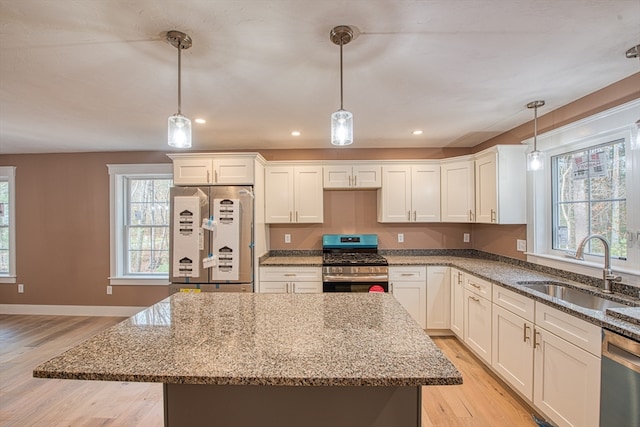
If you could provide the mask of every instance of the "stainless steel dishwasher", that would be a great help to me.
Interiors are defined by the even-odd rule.
[[[600,427],[614,426],[619,427],[640,427],[640,342],[635,341],[607,330],[603,329],[601,388]]]

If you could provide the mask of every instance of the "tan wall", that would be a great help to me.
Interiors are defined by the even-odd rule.
[[[165,286],[116,286],[110,296],[106,295],[109,271],[109,191],[107,163],[157,163],[170,161],[163,152],[122,152],[118,153],[91,153],[0,155],[0,166],[16,166],[16,251],[18,282],[25,284],[25,294],[18,294],[16,284],[0,284],[0,303],[136,306],[149,305],[165,297],[169,293]],[[321,225],[271,225],[270,239],[273,249],[320,249],[320,236],[325,233],[379,233],[381,247],[386,249],[443,248],[473,248],[502,255],[524,259],[523,253],[515,252],[515,240],[526,238],[526,227],[473,224],[377,224],[376,219],[376,193],[372,191],[331,191],[325,193],[325,223]],[[532,135],[532,122],[511,130],[472,149],[346,149],[306,150],[259,150],[267,160],[319,160],[436,159],[467,154],[498,144],[516,144]],[[540,117],[539,125],[542,132],[640,97],[640,72],[630,77]],[[461,243],[464,232],[471,232],[471,244]],[[285,232],[292,235],[292,245],[283,244]],[[396,243],[399,232],[405,233],[405,244]]]
[[[366,233],[379,234],[379,247],[385,249],[472,248],[471,243],[463,243],[463,233],[471,233],[471,224],[444,224],[440,223],[426,224],[382,224],[377,222],[377,191],[324,191],[324,224],[271,224],[271,249],[296,250],[321,249],[322,234],[343,234]],[[397,233],[404,233],[404,243],[397,243]],[[284,234],[291,234],[291,244],[284,244]]]
[[[0,166],[16,166],[16,257],[17,283],[25,284],[24,294],[17,294],[17,284],[0,284],[0,303],[60,305],[134,306],[145,306],[156,302],[168,295],[167,286],[114,286],[112,295],[106,295],[109,272],[109,180],[107,164],[130,163],[153,163],[170,162],[165,154],[150,152],[143,153],[128,152],[124,153],[91,153],[6,155],[0,156]]]

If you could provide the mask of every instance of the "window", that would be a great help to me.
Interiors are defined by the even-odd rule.
[[[610,143],[562,154],[552,157],[552,198],[553,249],[575,252],[581,240],[592,233],[605,236],[610,243],[610,253],[612,257],[627,259],[627,222],[625,140],[621,139]],[[590,240],[585,248],[585,254],[604,255],[604,245],[598,240]]]
[[[110,178],[111,226],[111,284],[167,284],[169,267],[169,192],[172,185],[171,164],[166,164],[141,165],[108,165]]]
[[[15,198],[14,194],[15,178],[15,167],[6,167],[0,167],[0,282],[7,283],[15,283],[16,274],[15,269]]]
[[[528,261],[595,277],[602,276],[604,248],[601,242],[595,239],[590,240],[585,248],[585,261],[576,260],[572,257],[581,241],[590,234],[602,234],[610,243],[613,269],[623,276],[625,283],[640,285],[640,149],[633,144],[636,136],[640,98],[538,136],[538,148],[547,154],[545,170],[528,174],[528,211],[527,216]]]

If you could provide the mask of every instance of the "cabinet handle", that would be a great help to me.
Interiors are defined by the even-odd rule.
[[[290,210],[289,217],[289,222],[293,222],[292,219],[292,213]]]
[[[474,216],[472,211],[470,209],[469,211],[469,222],[474,222]]]
[[[209,183],[210,183],[210,173],[208,169],[206,172],[207,176],[206,174],[206,182]]]
[[[417,221],[417,211],[414,210],[414,219],[413,217],[414,222]]]
[[[479,290],[482,289],[481,286],[476,284],[472,282],[469,282],[470,285]]]
[[[411,211],[408,211],[408,221],[411,221]]]
[[[412,276],[415,274],[411,273],[401,273],[401,276]]]
[[[496,211],[493,209],[491,209],[491,214],[490,219],[492,223],[495,223],[496,221]]]
[[[289,293],[289,284],[288,281],[285,285],[285,293]]]
[[[458,284],[462,284],[462,274],[459,270],[458,273]]]
[[[298,211],[296,211],[295,216],[295,222],[298,222]]]
[[[352,176],[350,176],[348,177],[349,181],[349,187],[353,186],[352,185]]]
[[[389,284],[389,292],[392,293],[393,293],[393,284],[391,281]]]
[[[353,179],[353,186],[356,187],[357,187],[357,176],[354,176]]]
[[[539,347],[540,343],[537,338],[538,336],[539,338],[540,334],[536,329],[534,332],[534,338],[533,347],[535,348]]]
[[[523,342],[525,342],[531,338],[527,335],[527,329],[528,331],[529,327],[526,322],[525,324],[524,322],[524,331]]]
[[[217,183],[218,181],[218,175],[217,170],[214,170],[214,183]]]
[[[285,273],[284,276],[287,277],[295,277],[296,275],[296,273]]]
[[[295,289],[296,285],[295,282],[292,282],[291,285],[291,293],[295,293],[296,292]]]
[[[473,296],[469,296],[469,298],[476,302],[480,302],[479,298]]]

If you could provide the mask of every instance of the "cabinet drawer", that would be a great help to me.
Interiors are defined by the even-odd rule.
[[[527,296],[522,295],[500,286],[493,286],[493,303],[494,303],[527,320],[533,323],[535,314],[535,301]]]
[[[321,267],[260,267],[260,281],[293,281],[297,282],[306,281],[322,281],[322,274]]]
[[[427,270],[426,266],[411,266],[409,267],[393,267],[389,268],[389,281],[426,281],[427,275]]]
[[[535,322],[536,326],[542,328],[601,358],[601,328],[567,313],[561,311],[536,301],[535,306]]]
[[[490,301],[492,300],[492,284],[487,281],[465,273],[465,289],[469,290],[469,291]]]

